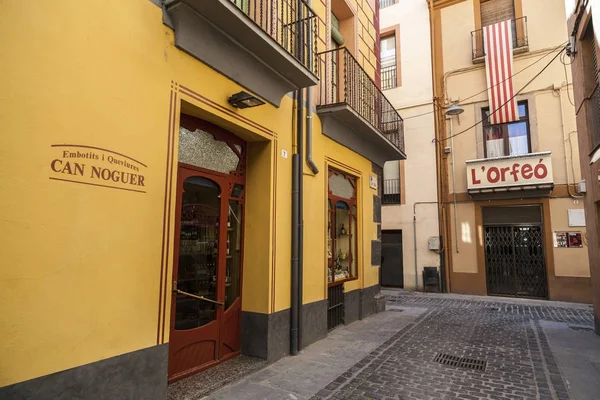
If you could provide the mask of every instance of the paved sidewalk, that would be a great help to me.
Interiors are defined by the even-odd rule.
[[[384,291],[388,298],[388,311],[330,332],[327,338],[310,346],[295,357],[287,357],[211,394],[203,399],[243,399],[304,400],[345,399],[362,400],[414,399],[462,399],[467,400],[492,399],[570,399],[575,400],[600,399],[600,338],[592,332],[593,313],[589,305],[484,297],[413,293],[398,291]],[[180,399],[200,399],[190,392]],[[450,359],[450,365],[438,362],[440,357]]]
[[[363,359],[391,338],[425,312],[424,308],[408,308],[402,312],[385,312],[330,332],[327,338],[316,343],[305,349],[296,357],[287,357],[252,375],[220,390],[204,398],[219,400],[267,399],[272,400],[295,399],[308,399],[353,366],[366,363]]]

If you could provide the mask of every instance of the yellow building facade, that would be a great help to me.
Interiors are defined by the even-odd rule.
[[[441,229],[444,233],[444,254],[447,282],[450,291],[458,293],[517,296],[590,303],[592,298],[587,238],[580,181],[579,151],[569,65],[563,54],[568,40],[564,0],[430,0],[434,88],[434,99],[437,103],[436,128],[440,212],[442,216]],[[486,62],[482,27],[510,19],[514,62],[512,78],[519,111],[519,121],[504,125],[490,125],[486,117],[490,112],[485,67]],[[459,106],[463,113],[454,117],[448,108],[453,105]]]
[[[379,298],[380,210],[379,182],[384,161],[404,158],[402,120],[378,89],[376,5],[374,0],[280,1],[239,0],[198,1],[65,1],[58,3],[6,1],[0,4],[0,124],[3,132],[0,174],[6,186],[0,195],[1,224],[0,311],[0,398],[89,398],[107,382],[117,391],[112,398],[165,398],[166,384],[240,354],[275,360],[326,336],[328,328],[372,315],[382,306]],[[342,294],[336,314],[328,314],[334,290]],[[337,47],[331,38],[335,28],[346,44]]]

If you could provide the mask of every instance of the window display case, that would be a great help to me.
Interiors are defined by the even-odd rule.
[[[327,240],[328,262],[328,283],[331,285],[358,278],[357,269],[357,218],[356,195],[356,178],[330,168],[329,176],[328,221]]]

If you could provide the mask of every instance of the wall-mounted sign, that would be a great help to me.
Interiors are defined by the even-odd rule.
[[[583,241],[582,232],[553,232],[553,237],[554,247],[561,248],[583,248]]]
[[[378,186],[378,181],[377,176],[370,175],[369,184],[370,188],[373,189],[377,190]]]
[[[568,223],[570,227],[585,227],[585,214],[584,209],[569,209],[568,212]]]
[[[467,177],[469,190],[492,188],[538,185],[553,184],[553,175],[551,159],[551,152],[544,152],[542,153],[535,153],[519,156],[504,157],[489,159],[483,159],[467,161]]]
[[[72,144],[55,144],[51,146],[53,154],[49,162],[49,178],[53,180],[116,189],[137,192],[146,193],[146,173],[147,165],[127,155],[110,150],[86,145]]]

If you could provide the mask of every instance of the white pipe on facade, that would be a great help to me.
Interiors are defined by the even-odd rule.
[[[417,246],[417,228],[416,221],[417,213],[416,215],[417,205],[422,204],[438,204],[438,202],[414,202],[413,205],[413,237],[414,241],[413,245],[414,251],[414,260],[415,282],[415,291],[418,290],[418,277]],[[440,269],[442,267],[440,261]],[[441,275],[440,278],[441,280]]]
[[[570,133],[566,132],[564,113],[563,98],[562,89],[566,88],[567,91],[569,85],[568,81],[558,89],[558,94],[561,113],[561,125],[563,141],[563,145],[565,166],[565,176],[567,185],[567,189],[569,196],[575,199],[585,197],[582,195],[578,195],[572,194],[569,182],[569,175],[568,160],[566,144],[568,139],[572,150],[572,145]],[[573,179],[575,184],[575,172],[573,168]],[[573,160],[571,156],[571,165],[573,164]],[[564,137],[568,134],[567,138]]]
[[[450,77],[454,75],[458,75],[463,73],[467,73],[485,68],[485,64],[484,64],[474,66],[462,68],[446,72],[443,76],[443,86],[442,90],[444,94],[444,100],[445,105],[449,103],[448,90],[448,81]],[[545,49],[536,50],[531,52],[526,55],[522,55],[518,60],[526,60],[541,54],[547,53],[553,50],[557,50],[556,47],[543,48]],[[487,99],[487,93],[480,93],[486,96],[486,99],[477,102],[486,101]],[[461,106],[466,104],[460,103]],[[518,70],[515,74],[519,72]]]
[[[454,219],[455,241],[456,253],[459,253],[458,234],[457,206],[457,202],[455,182],[455,155],[454,142],[453,121],[453,117],[449,118],[450,122],[450,127],[451,149],[452,174],[453,201],[454,215]]]

